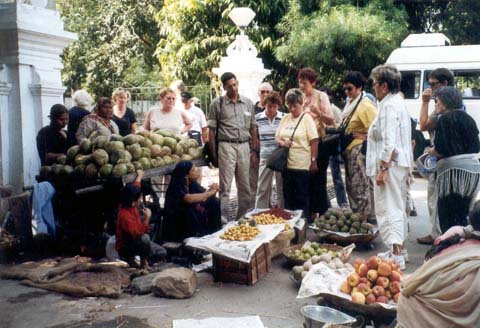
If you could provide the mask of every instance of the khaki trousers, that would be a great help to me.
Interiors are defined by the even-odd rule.
[[[257,186],[259,179],[259,165],[258,160],[256,165],[250,165],[249,173],[250,172],[249,176],[250,186],[250,191],[251,195],[250,200],[250,208],[254,208],[255,206],[257,191]]]
[[[283,185],[281,172],[275,172],[270,169],[266,167],[267,159],[260,159],[259,166],[259,170],[257,190],[256,196],[255,207],[261,209],[266,208],[270,208],[272,203],[271,199],[272,193],[272,189],[273,179],[275,176],[276,190],[276,205],[281,208],[284,208]]]
[[[218,148],[218,158],[220,190],[220,201],[222,222],[226,222],[230,221],[229,214],[229,206],[231,185],[234,176],[236,181],[238,200],[238,206],[236,219],[243,217],[250,208],[251,197],[249,176],[250,160],[250,148],[248,142],[236,144],[236,143],[220,142]]]
[[[435,183],[436,179],[435,178],[435,173],[428,174],[427,197],[427,201],[428,207],[431,226],[432,226],[431,235],[434,239],[441,235],[442,235],[439,222],[437,205],[438,197],[436,188]]]

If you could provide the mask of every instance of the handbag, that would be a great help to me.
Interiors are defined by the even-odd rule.
[[[339,154],[344,152],[348,146],[354,139],[353,134],[345,134],[346,129],[354,113],[357,108],[363,97],[363,93],[357,102],[355,106],[349,115],[341,124],[339,128],[325,128],[326,136],[322,137],[319,146],[319,157],[325,157]]]
[[[284,147],[280,147],[279,145],[272,153],[267,160],[267,165],[266,163],[267,168],[268,168],[274,171],[281,172],[285,170],[287,166],[289,151],[290,148]],[[302,114],[294,129],[294,130],[290,139],[291,140],[293,141],[293,138],[297,128],[299,125],[302,119],[305,114]]]

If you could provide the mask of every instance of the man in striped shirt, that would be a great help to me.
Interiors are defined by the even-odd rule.
[[[273,151],[277,146],[275,140],[275,135],[281,119],[284,114],[279,111],[282,104],[282,99],[278,92],[272,91],[267,94],[265,98],[265,110],[259,113],[255,116],[260,144],[259,171],[257,190],[255,205],[256,208],[271,208],[271,198],[273,177],[275,176],[276,190],[276,204],[280,207],[284,207],[281,172],[275,172],[266,167],[267,160]]]

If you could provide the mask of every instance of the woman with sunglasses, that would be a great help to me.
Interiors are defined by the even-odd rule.
[[[454,87],[443,87],[435,91],[435,108],[439,116],[435,132],[434,147],[429,153],[439,158],[436,169],[436,177],[435,186],[438,199],[437,207],[440,226],[442,233],[456,225],[466,226],[469,208],[479,189],[480,173],[480,164],[478,158],[480,148],[479,131],[475,122],[465,111],[459,109],[463,107],[462,95]]]
[[[144,128],[149,131],[155,131],[161,129],[167,129],[178,135],[179,134],[183,134],[189,131],[192,126],[192,123],[185,112],[175,107],[176,95],[172,89],[168,88],[164,88],[160,90],[159,95],[161,106],[150,109],[146,116],[144,123]]]
[[[346,128],[346,134],[354,137],[347,147],[343,154],[345,162],[346,180],[346,187],[351,209],[356,213],[360,214],[364,222],[375,215],[373,205],[373,185],[366,173],[366,144],[368,129],[377,116],[377,110],[375,104],[364,95],[363,91],[366,79],[360,71],[352,71],[347,73],[343,80],[343,89],[347,98],[345,107],[342,114],[344,123],[348,121]]]

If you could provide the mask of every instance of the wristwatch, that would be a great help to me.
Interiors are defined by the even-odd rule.
[[[311,157],[311,161],[314,162],[316,161],[316,158],[315,157]]]
[[[383,171],[388,171],[389,168],[385,166],[382,164],[380,166],[380,170]]]

